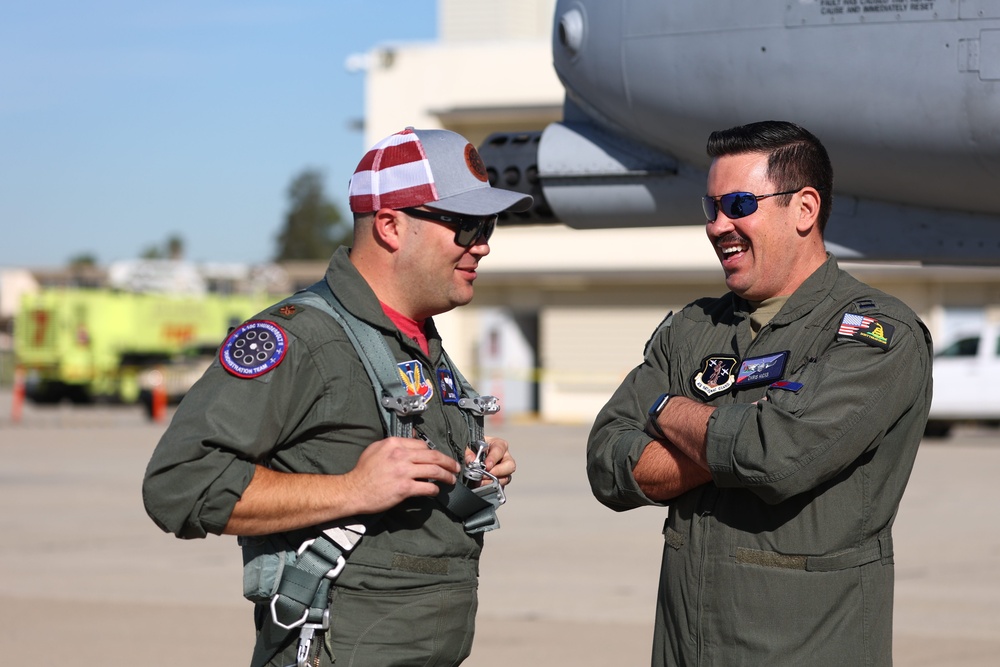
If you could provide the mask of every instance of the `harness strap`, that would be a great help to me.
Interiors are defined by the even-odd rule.
[[[276,625],[286,630],[308,626],[325,629],[329,626],[328,609],[329,587],[346,565],[346,558],[361,539],[366,530],[365,524],[353,524],[346,526],[338,526],[325,530],[321,536],[305,541],[298,550],[294,562],[283,570],[276,592],[270,603],[272,618]]]
[[[419,397],[409,396],[399,376],[395,359],[380,332],[348,311],[330,289],[325,279],[321,279],[305,290],[292,296],[288,301],[305,302],[332,316],[341,326],[357,351],[375,390],[379,395],[379,407],[386,432],[399,437],[413,437],[412,421],[402,417],[411,417],[426,409]]]

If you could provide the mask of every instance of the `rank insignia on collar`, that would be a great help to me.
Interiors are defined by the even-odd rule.
[[[279,365],[283,359],[287,350],[288,342],[287,336],[280,326],[270,321],[258,320],[246,322],[231,332],[222,345],[219,356],[223,367],[232,375],[242,378],[254,378],[269,372]]]
[[[894,326],[880,321],[874,318],[851,313],[845,313],[837,333],[837,337],[843,339],[854,339],[882,349],[888,349],[894,332]]]
[[[703,359],[701,370],[694,375],[692,382],[695,391],[707,399],[727,391],[736,383],[736,376],[733,371],[739,360],[735,357],[726,355],[713,355]]]
[[[782,352],[742,360],[735,384],[739,387],[748,387],[772,382],[781,379],[789,353],[787,350]]]
[[[437,370],[439,388],[441,393],[442,401],[448,404],[459,404],[459,397],[455,385],[454,377],[451,371],[445,368],[441,368]]]
[[[398,363],[398,373],[406,389],[408,395],[420,397],[423,404],[428,404],[434,393],[434,388],[430,377],[428,377],[419,360],[412,360],[405,362]]]

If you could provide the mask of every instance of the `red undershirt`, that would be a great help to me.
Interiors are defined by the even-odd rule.
[[[392,309],[384,303],[380,302],[381,307],[387,316],[405,336],[416,342],[425,354],[429,355],[429,347],[425,331],[426,319],[418,321],[408,317]]]

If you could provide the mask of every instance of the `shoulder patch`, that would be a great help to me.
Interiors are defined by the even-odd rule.
[[[287,350],[288,338],[283,329],[275,323],[267,320],[251,320],[234,329],[223,343],[219,354],[222,365],[232,375],[242,378],[254,378],[273,370],[283,359]]]
[[[873,346],[888,350],[894,331],[894,326],[874,318],[852,313],[845,313],[836,336],[841,339],[855,339]]]

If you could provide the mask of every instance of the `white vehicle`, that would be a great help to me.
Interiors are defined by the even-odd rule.
[[[956,422],[975,422],[1000,425],[1000,324],[986,324],[979,331],[962,335],[935,354],[933,365],[933,396],[926,433],[929,437],[945,437]]]

